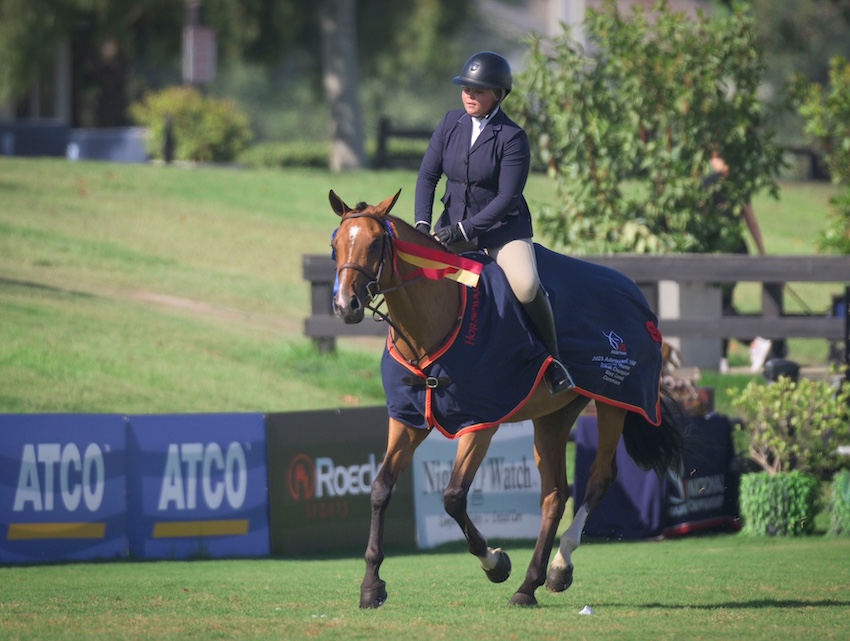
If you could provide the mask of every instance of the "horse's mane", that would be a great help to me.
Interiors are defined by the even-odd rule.
[[[400,237],[406,240],[411,240],[417,244],[436,248],[445,251],[447,251],[445,246],[429,235],[424,234],[417,229],[411,224],[395,215],[387,213],[387,219],[391,221],[395,227]]]

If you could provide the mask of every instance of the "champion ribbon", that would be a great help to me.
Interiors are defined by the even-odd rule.
[[[477,286],[483,266],[481,262],[444,251],[419,246],[396,238],[394,243],[398,257],[408,263],[420,268],[417,272],[430,279],[435,280],[446,278],[453,280],[473,289]]]

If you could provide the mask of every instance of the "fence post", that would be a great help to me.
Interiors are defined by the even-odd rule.
[[[658,282],[658,316],[663,328],[663,319],[698,319],[704,321],[714,319],[719,320],[722,315],[722,298],[720,288],[711,283],[699,282],[681,282],[664,280]],[[709,369],[717,369],[722,355],[722,339],[712,338],[664,337],[674,347],[679,349],[687,366]]]
[[[382,168],[386,167],[388,160],[387,142],[391,132],[391,125],[388,117],[381,117],[379,121],[376,151],[373,163],[375,168]]]

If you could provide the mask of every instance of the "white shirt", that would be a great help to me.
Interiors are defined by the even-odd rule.
[[[483,129],[487,124],[492,116],[496,114],[499,109],[498,105],[488,114],[482,118],[472,116],[472,127],[470,147],[474,144]]]

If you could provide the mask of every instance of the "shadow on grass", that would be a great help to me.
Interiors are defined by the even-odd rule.
[[[803,608],[850,607],[850,600],[843,600],[829,599],[808,601],[804,600],[783,600],[760,599],[756,600],[710,604],[667,604],[656,602],[645,604],[639,607],[675,610],[685,610],[689,609],[698,610],[741,609],[788,608]],[[608,604],[617,607],[631,607],[624,604]]]

